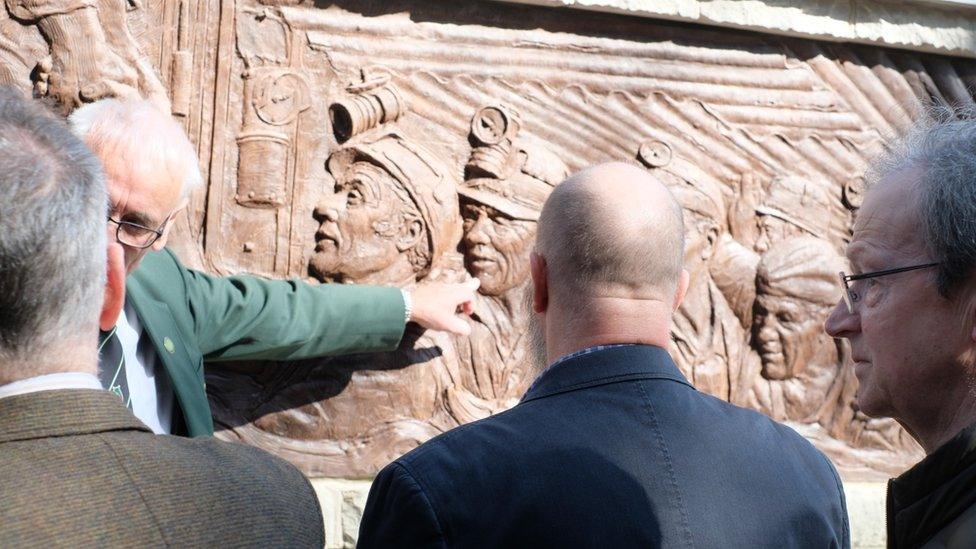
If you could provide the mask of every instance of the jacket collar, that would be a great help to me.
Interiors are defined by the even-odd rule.
[[[37,392],[0,399],[0,443],[12,441],[123,430],[137,430],[151,433],[150,429],[143,424],[125,407],[117,396],[107,391],[87,389],[67,389]]]
[[[898,542],[897,546],[915,546],[925,542],[976,502],[976,490],[971,489],[976,483],[976,423],[965,429],[896,479],[890,480],[888,498],[889,539]]]
[[[209,403],[205,396],[205,387],[199,387],[201,382],[194,371],[195,363],[186,347],[173,315],[168,305],[152,297],[136,277],[128,277],[126,283],[127,289],[126,298],[136,311],[145,333],[149,336],[159,361],[170,378],[189,436],[213,435],[214,430]]]
[[[662,379],[674,381],[691,387],[691,385],[678,369],[668,353],[663,348],[647,345],[628,345],[607,348],[573,357],[556,363],[544,372],[533,384],[523,397],[521,403],[557,394],[594,386],[637,379]]]

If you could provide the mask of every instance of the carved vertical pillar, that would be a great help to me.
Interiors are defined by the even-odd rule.
[[[291,127],[300,113],[309,107],[309,95],[308,84],[301,75],[288,69],[268,68],[259,68],[247,71],[244,76],[244,126],[237,138],[239,150],[237,202],[242,206],[257,208],[277,208],[285,204],[288,188],[288,170],[281,168],[288,165],[288,156],[293,143]]]
[[[193,58],[190,49],[190,5],[189,0],[181,0],[178,5],[178,14],[176,50],[172,54],[171,77],[170,85],[171,93],[171,111],[173,115],[184,117],[188,116],[190,111],[190,104],[192,96],[191,88],[193,65]]]

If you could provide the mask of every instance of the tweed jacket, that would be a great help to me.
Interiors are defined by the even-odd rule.
[[[174,424],[174,432],[191,436],[212,435],[214,429],[206,392],[203,368],[204,362],[243,360],[292,360],[349,353],[390,351],[397,347],[405,329],[405,307],[402,294],[398,288],[333,284],[311,285],[299,281],[270,280],[248,275],[218,277],[185,268],[171,251],[167,249],[145,255],[139,268],[126,279],[127,301],[132,304],[173,386],[183,425]]]
[[[192,439],[155,435],[129,412],[115,395],[106,391],[75,389],[33,393],[0,399],[0,546],[5,547],[190,547],[211,546],[234,547],[322,547],[324,533],[321,513],[315,494],[307,479],[293,466],[256,448],[209,438]]]
[[[845,500],[838,475],[825,456],[795,432],[761,415],[694,390],[663,348],[634,345],[603,349],[557,363],[541,375],[514,409],[458,427],[421,445],[381,471],[370,490],[360,529],[359,548],[484,548],[507,547],[556,548],[842,548],[850,546]]]

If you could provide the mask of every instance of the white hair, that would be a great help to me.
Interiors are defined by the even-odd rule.
[[[114,161],[123,162],[134,169],[156,172],[163,171],[170,173],[181,185],[181,196],[185,197],[203,183],[196,152],[182,128],[174,119],[148,100],[108,98],[84,105],[73,112],[67,120],[75,134],[82,138],[103,163]]]

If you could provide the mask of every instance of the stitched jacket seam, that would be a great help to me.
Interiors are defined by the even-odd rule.
[[[396,461],[394,465],[402,469],[409,481],[415,485],[427,506],[434,520],[434,523],[440,536],[442,546],[448,546],[448,537],[445,529],[434,505],[420,481],[424,477],[417,471],[413,470],[413,468],[400,461]]]
[[[118,454],[114,446],[102,435],[95,436],[108,448],[140,498],[155,526],[164,544],[168,547],[172,547],[172,543],[168,539],[152,509],[139,486],[129,471],[125,466],[124,462]]]
[[[676,501],[676,505],[681,517],[681,524],[682,530],[687,546],[692,547],[694,545],[690,529],[688,517],[679,486],[677,482],[669,449],[659,426],[653,405],[646,392],[642,382],[644,380],[637,380],[637,386],[651,422],[654,433],[664,458],[671,490]]]
[[[844,549],[851,547],[849,517],[842,482],[834,466],[822,453],[820,456],[831,473],[835,481],[838,492],[838,496],[840,500],[844,529],[842,533],[842,546]]]

